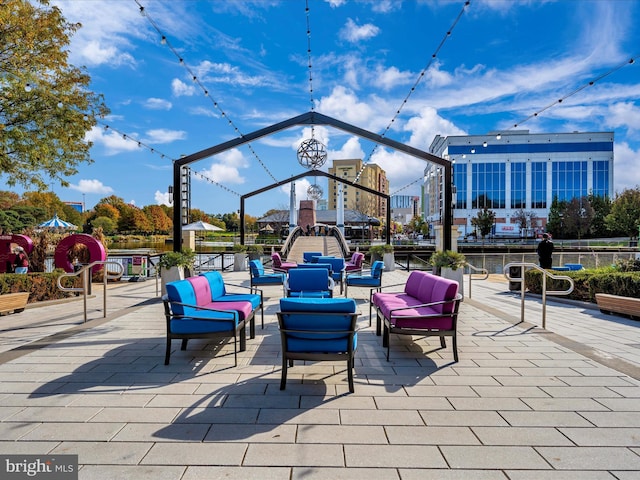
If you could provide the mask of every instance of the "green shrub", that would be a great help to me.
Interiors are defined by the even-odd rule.
[[[59,289],[57,285],[58,277],[64,272],[58,269],[50,273],[45,273],[39,272],[24,274],[0,274],[0,294],[23,292],[30,292],[29,303],[33,303],[39,301],[62,299],[76,296],[75,292],[64,292]],[[64,287],[82,287],[82,279],[79,277],[65,277],[61,282]]]

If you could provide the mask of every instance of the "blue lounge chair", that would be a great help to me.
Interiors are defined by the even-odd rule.
[[[291,297],[320,298],[328,298],[333,296],[334,281],[329,275],[329,270],[322,268],[296,268],[290,270],[285,284],[286,296]]]
[[[339,298],[325,298],[321,299],[305,298],[282,298],[280,302],[280,309],[277,313],[281,336],[282,348],[282,369],[280,389],[286,389],[287,367],[293,367],[294,360],[329,361],[336,361],[345,360],[347,364],[349,391],[354,393],[353,373],[355,353],[357,348],[357,335],[356,326],[358,314],[356,310],[356,304],[353,299]]]
[[[286,274],[278,272],[267,273],[261,261],[259,260],[252,260],[249,262],[250,272],[250,283],[252,291],[257,292],[257,286],[278,285],[282,285],[284,292],[284,286],[286,279]]]

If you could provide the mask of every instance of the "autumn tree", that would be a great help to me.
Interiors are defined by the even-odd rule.
[[[153,228],[153,231],[156,232],[168,234],[172,229],[173,223],[171,219],[166,215],[165,210],[158,205],[151,205],[143,207],[143,211],[147,216]]]
[[[4,0],[0,9],[0,119],[0,174],[4,174],[8,186],[20,185],[28,189],[45,190],[53,179],[63,186],[68,186],[67,178],[77,173],[79,164],[91,162],[90,154],[91,142],[86,142],[85,135],[96,123],[96,119],[108,113],[102,97],[89,89],[90,77],[86,72],[68,63],[68,48],[71,37],[81,26],[67,22],[58,7],[50,7],[47,0]]]

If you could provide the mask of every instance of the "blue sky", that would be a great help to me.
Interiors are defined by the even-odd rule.
[[[82,166],[68,188],[52,187],[61,200],[86,201],[88,209],[106,195],[116,195],[139,206],[166,202],[173,160],[309,111],[313,97],[315,111],[427,151],[435,135],[482,134],[508,128],[593,81],[598,81],[518,126],[532,132],[615,131],[615,191],[640,185],[640,61],[640,2],[629,0],[471,0],[449,36],[445,35],[461,12],[464,1],[421,0],[309,0],[309,14],[305,13],[305,0],[104,0],[52,0],[70,21],[84,24],[71,43],[70,62],[88,68],[94,91],[103,93],[112,114],[87,136],[92,143],[93,164]],[[238,210],[240,195],[304,172],[296,157],[297,145],[312,134],[300,126],[193,164],[192,206],[214,214]],[[329,160],[359,157],[385,168],[393,193],[418,194],[424,163],[332,128],[316,126],[313,135],[327,146]],[[249,199],[246,213],[259,216],[269,209],[289,206],[286,189],[278,189]],[[304,199],[311,179],[297,182],[298,199]],[[313,94],[310,89],[307,47],[310,43]],[[601,79],[597,79],[621,65],[625,65]],[[317,182],[327,191],[325,179]],[[221,189],[205,177],[225,186]],[[141,4],[148,16],[140,15]]]

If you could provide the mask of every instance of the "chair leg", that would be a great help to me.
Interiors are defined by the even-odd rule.
[[[246,326],[243,326],[240,330],[240,351],[245,351],[246,349]],[[234,338],[235,340],[235,336],[234,334]]]
[[[285,353],[283,351],[283,355],[282,368],[281,377],[280,390],[285,390],[286,386],[287,373],[288,363]]]
[[[444,336],[440,336],[440,343],[442,348],[446,348],[446,340]]]
[[[457,336],[454,334],[454,335],[452,338],[452,345],[454,357],[454,360],[457,364],[458,360],[457,341]]]
[[[349,389],[350,393],[354,393],[354,389],[353,370],[354,363],[353,361],[353,357],[347,360],[348,379]]]
[[[234,366],[237,366],[237,332],[234,332]],[[241,338],[244,338],[246,332],[242,331],[240,332],[242,336]]]
[[[188,339],[183,339],[181,343],[181,350],[186,350]]]
[[[171,345],[171,339],[168,335],[167,337],[166,348],[165,359],[164,365],[169,365],[170,361]]]
[[[380,313],[377,309],[376,316],[376,336],[380,336],[381,334],[381,328],[382,320],[380,314]]]

